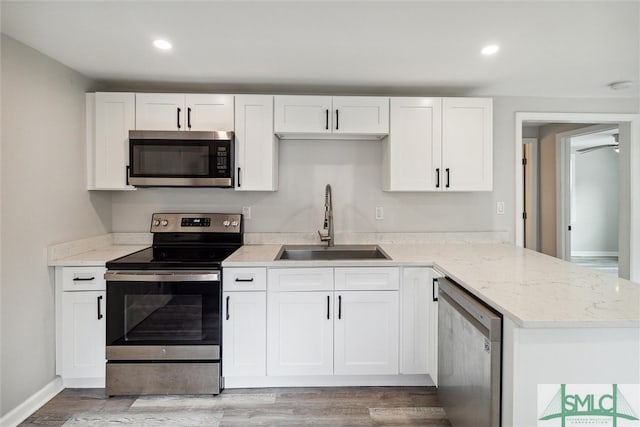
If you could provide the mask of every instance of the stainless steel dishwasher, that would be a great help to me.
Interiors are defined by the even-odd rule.
[[[449,278],[438,278],[438,363],[438,397],[453,427],[493,427],[501,425],[501,358],[502,316],[476,299]]]

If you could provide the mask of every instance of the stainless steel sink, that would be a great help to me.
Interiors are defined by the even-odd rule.
[[[378,245],[336,245],[331,247],[315,245],[283,245],[276,257],[275,260],[360,260],[383,259],[391,259]]]

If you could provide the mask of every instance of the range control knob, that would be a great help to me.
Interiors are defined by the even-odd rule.
[[[231,226],[236,227],[238,226],[238,222],[236,221],[232,221],[231,224]]]
[[[231,222],[227,220],[223,221],[223,226],[225,227],[229,227],[231,224]]]
[[[160,221],[158,220],[154,220],[153,222],[153,226],[157,227],[158,226],[160,225]]]
[[[168,224],[168,220],[165,219],[161,221],[161,225],[166,227]]]

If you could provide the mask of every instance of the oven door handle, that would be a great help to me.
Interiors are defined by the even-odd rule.
[[[208,281],[220,281],[220,272],[216,271],[146,271],[142,272],[134,271],[107,271],[104,276],[105,280],[109,281],[148,282],[185,282]]]

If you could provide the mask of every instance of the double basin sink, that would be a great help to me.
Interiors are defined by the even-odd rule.
[[[316,245],[283,245],[276,257],[275,260],[299,260],[303,261],[324,260],[372,260],[391,259],[378,245],[336,245],[332,247]]]

